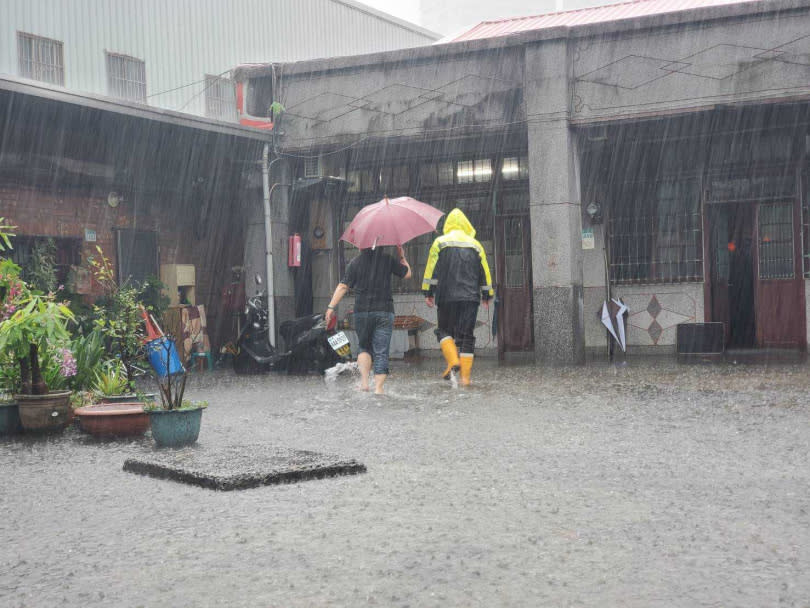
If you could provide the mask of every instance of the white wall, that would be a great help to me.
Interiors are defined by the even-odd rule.
[[[350,1],[326,0],[2,0],[0,11],[0,73],[19,77],[16,32],[20,31],[61,41],[64,45],[65,85],[69,89],[101,95],[107,95],[105,51],[134,56],[146,62],[148,104],[158,107],[203,115],[204,109],[204,76],[223,73],[239,64],[290,61],[373,52],[429,44],[435,39],[425,31],[395,19],[387,19]]]

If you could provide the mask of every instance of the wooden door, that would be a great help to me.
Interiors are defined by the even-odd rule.
[[[533,333],[530,227],[528,215],[515,215],[496,217],[496,293],[498,300],[498,343],[499,353],[534,350]]]
[[[804,350],[806,346],[804,281],[802,276],[799,208],[794,201],[760,203],[757,210],[756,251],[756,287],[757,345],[761,347],[796,348]]]

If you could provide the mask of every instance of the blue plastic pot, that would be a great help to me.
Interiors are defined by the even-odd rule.
[[[20,431],[20,422],[18,406],[16,402],[5,402],[0,404],[0,436],[14,434]]]
[[[203,407],[193,409],[171,410],[154,410],[149,412],[152,434],[155,441],[160,447],[179,447],[192,444],[197,440],[200,430]]]
[[[166,336],[162,336],[146,343],[148,359],[156,373],[160,378],[164,378],[168,375],[184,374],[185,370],[179,358],[176,348],[175,343]]]

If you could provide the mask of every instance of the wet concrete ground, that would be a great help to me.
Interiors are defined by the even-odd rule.
[[[199,442],[207,447],[243,442],[326,452],[365,462],[367,474],[232,492],[218,492],[122,472],[124,459],[153,450],[149,440],[97,444],[74,429],[50,440],[1,439],[0,606],[415,606],[621,606],[625,607],[810,606],[810,366],[680,366],[669,360],[632,362],[622,369],[601,365],[559,370],[477,364],[472,390],[452,390],[436,376],[438,360],[395,367],[383,399],[354,391],[346,377],[330,388],[319,378],[258,377],[245,380],[220,372],[196,378],[190,396],[209,401]]]

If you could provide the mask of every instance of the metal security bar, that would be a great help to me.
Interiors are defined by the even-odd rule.
[[[107,53],[106,57],[107,69],[108,88],[110,95],[120,98],[146,103],[146,86],[145,63],[139,59],[123,55]]]
[[[611,281],[618,284],[701,281],[703,276],[702,218],[699,209],[699,193],[696,180],[626,184],[620,193],[621,201],[614,204],[608,219],[609,249],[609,264]]]
[[[64,86],[64,71],[63,42],[19,32],[18,37],[18,48],[19,70],[22,77],[58,85]]]
[[[217,76],[206,75],[205,82],[205,110],[206,116],[220,120],[230,122],[237,122],[237,115],[235,89],[235,84],[233,80]]]
[[[779,203],[777,204],[762,204],[759,208],[759,278],[764,279],[792,279],[794,275],[793,209],[793,203]]]

